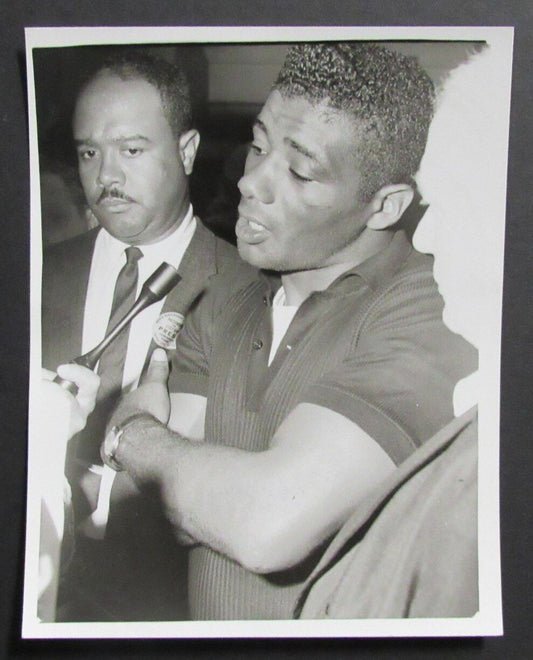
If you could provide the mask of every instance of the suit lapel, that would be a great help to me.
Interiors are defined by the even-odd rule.
[[[73,251],[72,258],[72,263],[78,262],[79,268],[72,268],[72,288],[73,298],[70,302],[71,308],[74,312],[72,315],[72,329],[70,335],[72,356],[74,357],[80,354],[82,349],[82,342],[84,311],[90,271],[95,242],[98,232],[97,230],[87,235],[87,240],[79,243],[76,250]]]
[[[81,353],[84,310],[89,276],[95,240],[98,232],[96,229],[57,246],[53,246],[45,256],[43,268],[43,364],[49,368],[54,369],[61,363],[71,360]]]
[[[192,307],[205,291],[209,278],[217,272],[216,255],[216,237],[201,222],[197,217],[196,222],[196,228],[192,239],[182,259],[179,270],[182,279],[167,296],[160,313],[176,312],[186,316]],[[147,368],[150,356],[157,345],[152,338],[146,357],[142,372],[143,376]]]

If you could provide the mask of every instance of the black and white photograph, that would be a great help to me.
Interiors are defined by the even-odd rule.
[[[131,638],[446,637],[498,636],[503,633],[500,557],[500,361],[513,27],[249,27],[27,27],[26,44],[31,213],[29,436],[22,634],[25,639]]]

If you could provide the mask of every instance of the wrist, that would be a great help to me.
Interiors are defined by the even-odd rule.
[[[116,471],[121,471],[125,469],[122,463],[125,437],[126,432],[131,431],[133,427],[161,426],[159,420],[148,412],[137,412],[128,416],[119,423],[111,427],[106,434],[101,450],[102,458],[104,462]]]

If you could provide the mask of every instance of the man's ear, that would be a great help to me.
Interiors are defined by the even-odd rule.
[[[404,212],[412,202],[414,194],[413,188],[407,184],[391,184],[383,187],[375,194],[370,204],[372,210],[372,214],[366,225],[369,228],[375,230],[384,230],[396,224],[402,216]]]
[[[190,129],[190,130],[182,134],[179,139],[179,152],[183,165],[186,174],[189,175],[192,173],[194,163],[200,140],[200,135],[196,129]]]

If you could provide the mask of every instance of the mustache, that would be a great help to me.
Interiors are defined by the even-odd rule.
[[[116,188],[104,188],[98,198],[96,203],[98,204],[106,199],[119,199],[128,202],[134,203],[135,200]]]

